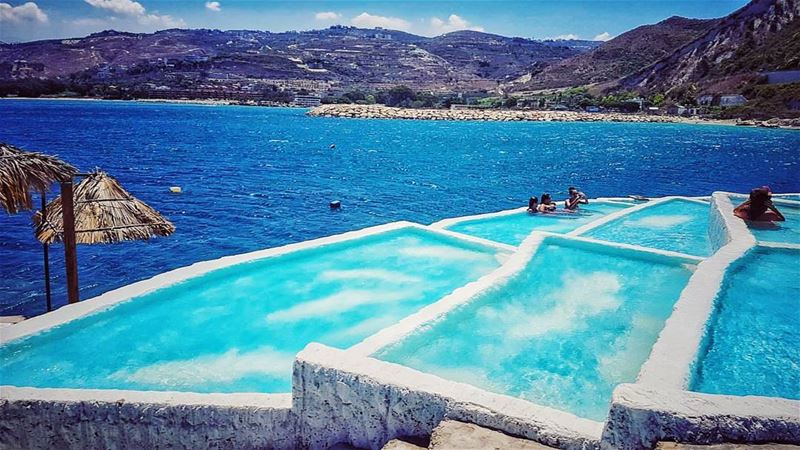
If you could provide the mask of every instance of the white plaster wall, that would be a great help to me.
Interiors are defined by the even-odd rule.
[[[643,385],[622,384],[616,388],[608,421],[603,431],[602,449],[639,450],[653,448],[658,441],[672,441],[696,444],[711,444],[729,442],[800,444],[800,401],[766,397],[749,396],[745,397],[703,394],[679,390],[654,389]]]
[[[345,352],[318,344],[311,344],[300,353],[295,361],[293,383],[293,400],[298,417],[298,430],[302,447],[312,449],[325,449],[336,443],[345,442],[363,448],[378,449],[391,439],[400,436],[427,436],[444,417],[466,421],[569,450],[597,448],[602,427],[601,423],[577,417],[571,414],[537,405],[512,397],[490,393],[468,385],[449,381],[402,366]]]
[[[33,450],[38,449],[145,449],[168,448],[187,449],[204,448],[227,449],[265,449],[288,450],[296,448],[295,417],[291,409],[291,395],[247,394],[199,394],[102,390],[42,389],[2,387],[0,402],[0,448]]]

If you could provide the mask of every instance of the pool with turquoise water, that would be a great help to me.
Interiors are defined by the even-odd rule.
[[[749,222],[748,227],[757,240],[763,242],[774,242],[796,244],[800,244],[800,206],[791,206],[777,202],[776,206],[784,216],[786,220],[782,222]]]
[[[602,421],[606,418],[613,389],[620,383],[633,382],[681,292],[692,272],[691,268],[674,259],[630,250],[621,250],[598,244],[572,243],[547,238],[525,267],[503,284],[482,292],[436,321],[424,325],[408,336],[375,352],[373,356],[494,392],[513,396],[573,413],[581,417]]]
[[[119,304],[114,307],[0,346],[0,384],[19,386],[215,392],[288,392],[291,388],[292,363],[296,353],[312,340],[344,349],[497,267],[507,255],[493,248],[415,228],[404,228],[219,269]]]
[[[770,396],[800,399],[800,273],[800,250],[759,247],[735,263],[726,275],[722,289],[716,301],[707,339],[699,360],[692,386],[693,390],[713,394]]]
[[[653,206],[649,206],[602,225],[587,232],[584,236],[607,241],[624,243],[704,257],[712,253],[708,234],[710,207],[709,203],[683,199],[670,199]]]
[[[532,231],[544,231],[556,233],[567,233],[576,229],[581,226],[606,215],[632,206],[632,204],[608,202],[592,202],[573,213],[561,212],[553,214],[530,214],[525,211],[511,214],[490,217],[469,219],[444,227],[449,230],[515,246],[519,245]]]

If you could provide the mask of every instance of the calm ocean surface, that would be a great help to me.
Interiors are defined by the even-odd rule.
[[[156,208],[175,223],[177,231],[169,238],[109,245],[78,246],[82,299],[197,261],[270,247],[398,220],[428,223],[447,217],[500,210],[525,205],[529,196],[548,191],[560,198],[572,183],[591,196],[656,195],[706,195],[715,190],[746,191],[755,185],[768,184],[776,191],[800,191],[800,132],[720,126],[663,124],[450,122],[312,118],[295,109],[104,102],[25,100],[0,100],[0,142],[58,155],[84,171],[99,167],[116,177],[130,192]],[[11,216],[0,214],[0,315],[34,315],[44,312],[41,248],[33,236],[29,212]],[[55,305],[65,304],[63,248],[57,244],[51,251]],[[327,206],[334,199],[342,200],[343,210],[332,213]],[[169,194],[169,186],[182,186],[182,195]]]

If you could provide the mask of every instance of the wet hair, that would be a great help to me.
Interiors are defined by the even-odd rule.
[[[764,187],[759,187],[761,188],[756,188],[751,190],[749,197],[751,203],[764,203],[770,199],[771,193],[769,189]]]
[[[771,204],[771,191],[766,187],[759,187],[751,190],[749,197],[750,203],[748,210],[748,217],[752,220],[756,220],[768,209],[768,205]]]
[[[568,193],[569,191],[570,193],[574,191],[577,192],[578,190],[574,186],[570,186],[568,189]]]
[[[538,200],[536,196],[533,196],[529,198],[528,209],[535,209],[538,203]]]
[[[543,193],[541,197],[541,203],[545,204],[549,204],[552,199],[550,194],[548,193]]]

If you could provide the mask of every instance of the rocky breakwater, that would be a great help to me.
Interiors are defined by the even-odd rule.
[[[681,122],[694,123],[695,121],[673,116],[664,116],[612,113],[592,113],[568,111],[510,110],[488,109],[419,109],[390,107],[378,105],[327,104],[311,109],[307,114],[313,116],[355,118],[411,119],[424,120],[463,120],[486,121],[542,121],[546,122],[565,121],[594,122],[604,121],[623,122]]]

